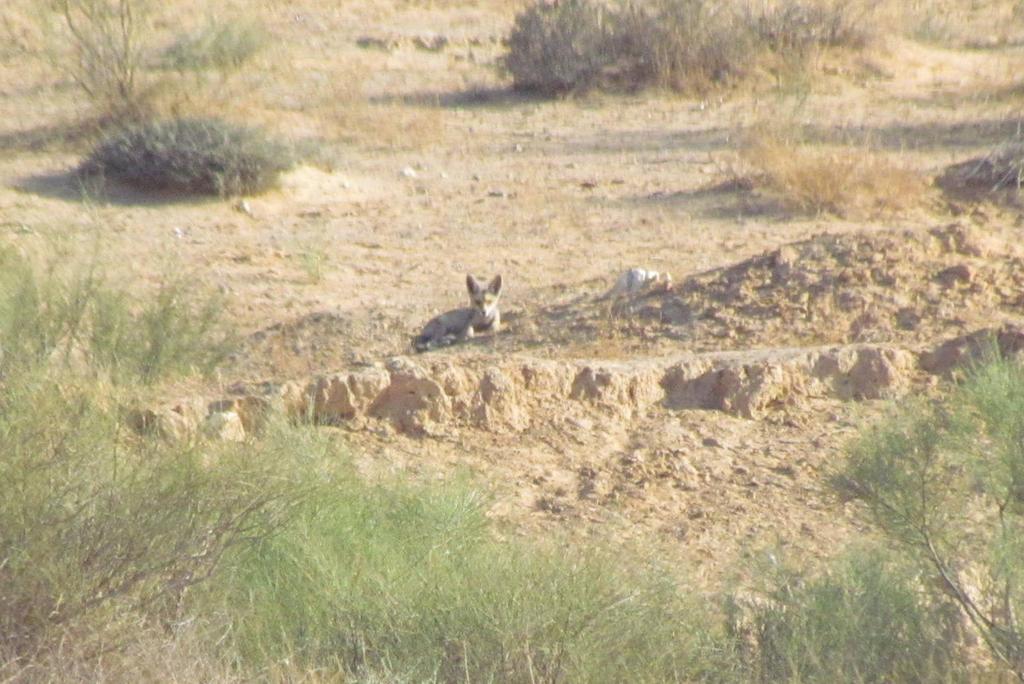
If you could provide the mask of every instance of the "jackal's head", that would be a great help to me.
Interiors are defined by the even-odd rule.
[[[496,311],[502,288],[502,276],[498,275],[485,285],[472,275],[467,275],[466,283],[472,306],[478,310],[485,318],[491,319]]]

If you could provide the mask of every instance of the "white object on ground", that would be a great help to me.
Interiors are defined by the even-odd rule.
[[[670,289],[672,280],[669,274],[641,268],[631,268],[623,273],[617,280],[615,285],[601,298],[605,299],[632,295],[658,287],[664,290]]]

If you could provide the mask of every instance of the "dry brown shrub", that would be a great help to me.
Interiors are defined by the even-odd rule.
[[[748,5],[744,11],[745,20],[764,45],[773,52],[803,54],[813,49],[829,47],[863,48],[877,37],[878,27],[873,20],[879,0],[776,0],[769,2],[760,2],[755,6]]]
[[[654,84],[678,91],[704,91],[715,85],[726,85],[736,82],[754,70],[763,49],[756,34],[746,22],[735,4],[709,2],[705,0],[651,0],[644,5],[646,12],[634,12],[625,30],[639,46],[643,46],[642,54],[643,62],[649,64],[652,72],[651,79]]]
[[[507,42],[508,50],[503,63],[516,89],[554,96],[591,89],[636,91],[651,85],[685,92],[704,91],[712,87],[732,84],[766,66],[781,61],[807,69],[818,51],[830,48],[862,49],[874,40],[878,29],[873,19],[876,5],[883,0],[677,0],[539,0],[517,15]]]
[[[756,46],[752,35],[732,3],[721,4],[706,0],[649,0],[615,3],[598,0],[538,1],[518,15],[507,41],[508,50],[503,63],[517,89],[551,96],[593,89],[635,91],[652,85],[681,91],[702,90],[710,84],[728,83],[743,75],[754,61]]]
[[[792,211],[833,214],[842,217],[903,211],[921,202],[927,189],[927,181],[923,175],[893,156],[863,146],[814,144],[771,128],[755,127],[745,138],[739,151],[738,177],[747,177],[752,185],[778,200],[782,206]]]

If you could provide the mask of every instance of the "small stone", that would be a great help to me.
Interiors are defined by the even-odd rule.
[[[578,429],[585,431],[590,431],[594,428],[593,422],[585,418],[575,417],[571,416],[566,418],[566,422],[570,425]]]
[[[418,36],[413,39],[413,45],[418,49],[426,51],[435,52],[443,50],[449,43],[449,39],[443,35],[426,35],[424,36]]]
[[[417,178],[418,174],[415,169],[414,170],[411,166],[407,166],[402,169],[400,173],[402,177],[409,178]]]

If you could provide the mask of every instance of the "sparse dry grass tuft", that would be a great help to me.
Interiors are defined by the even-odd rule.
[[[219,21],[211,20],[203,27],[195,31],[180,34],[173,44],[164,52],[163,59],[167,67],[181,71],[218,70],[224,72],[235,71],[268,47],[270,37],[264,24],[250,18],[240,18],[232,21]]]
[[[196,682],[211,684],[224,684],[248,681],[229,662],[214,657],[205,638],[191,625],[177,625],[172,635],[163,629],[138,623],[133,626],[133,638],[122,644],[108,644],[109,648],[99,659],[86,645],[87,637],[67,629],[55,646],[24,657],[17,658],[0,653],[0,679],[21,684],[41,684],[58,681],[67,684],[114,684],[124,682],[164,682],[168,684],[190,684]],[[283,676],[273,681],[307,681],[298,670],[283,668],[292,677]]]
[[[928,184],[924,176],[892,156],[863,147],[813,144],[771,128],[755,127],[747,136],[739,151],[739,173],[732,171],[734,177],[747,179],[753,186],[776,198],[787,209],[801,212],[828,213],[843,217],[858,215],[899,212],[922,202]]]

